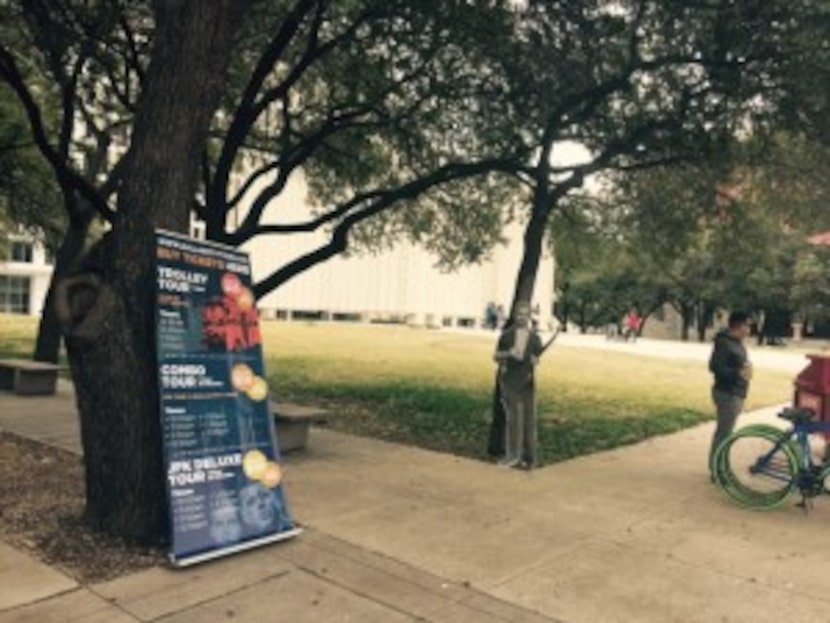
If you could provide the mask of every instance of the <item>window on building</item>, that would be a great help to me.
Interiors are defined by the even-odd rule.
[[[11,261],[16,262],[32,263],[33,259],[33,247],[32,243],[26,242],[15,241],[11,243],[11,248],[10,257]]]
[[[25,314],[30,314],[30,279],[26,277],[0,276],[0,313]]]
[[[191,217],[190,228],[190,237],[199,240],[206,240],[206,224],[202,221],[197,220]]]

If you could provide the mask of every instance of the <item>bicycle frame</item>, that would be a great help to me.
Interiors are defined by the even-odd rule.
[[[792,428],[786,432],[771,450],[759,457],[750,469],[752,474],[762,474],[783,482],[790,482],[794,485],[810,484],[804,481],[805,477],[809,479],[815,478],[814,469],[817,465],[812,461],[812,453],[809,441],[809,435],[820,433],[825,434],[830,433],[830,422],[809,422],[794,422]],[[795,479],[791,478],[788,470],[784,467],[777,467],[773,462],[773,456],[786,445],[792,442],[794,437],[798,448],[799,470]],[[825,470],[830,469],[830,465],[821,464],[823,478]]]
[[[799,491],[802,499],[800,504],[806,512],[810,499],[823,493],[830,493],[830,460],[814,461],[810,441],[810,434],[830,434],[830,421],[814,421],[812,411],[805,409],[784,409],[778,416],[791,422],[791,427],[783,429],[764,423],[751,424],[732,433],[719,446],[713,455],[711,464],[713,481],[735,502],[742,507],[754,510],[770,510],[779,506],[793,491]],[[743,445],[744,440],[753,441],[763,441],[768,449],[764,450]],[[746,448],[736,454],[732,451],[736,448]]]

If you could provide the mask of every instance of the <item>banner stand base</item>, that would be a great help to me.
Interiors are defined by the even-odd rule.
[[[172,566],[176,568],[185,568],[197,564],[226,556],[265,545],[289,539],[297,536],[303,532],[302,528],[295,528],[264,537],[254,539],[225,548],[185,557],[176,558],[173,554],[168,554],[168,558]]]

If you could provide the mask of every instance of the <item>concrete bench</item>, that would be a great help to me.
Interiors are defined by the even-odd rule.
[[[51,395],[55,392],[58,373],[63,367],[50,363],[20,359],[0,359],[0,389],[14,392],[19,395]]]
[[[308,442],[309,429],[312,424],[317,424],[327,422],[331,412],[321,408],[300,405],[292,403],[270,401],[271,411],[275,420],[278,444],[281,453],[304,449]]]

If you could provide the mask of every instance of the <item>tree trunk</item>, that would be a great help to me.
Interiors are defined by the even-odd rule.
[[[492,412],[491,425],[490,425],[487,450],[489,456],[496,458],[504,455],[506,450],[505,443],[506,413],[504,407],[499,380],[499,373],[497,369],[495,374],[491,408]]]
[[[713,320],[715,311],[714,305],[711,302],[705,301],[700,303],[698,318],[698,338],[701,343],[706,342],[706,332],[709,325]]]
[[[75,218],[71,218],[55,258],[55,264],[40,319],[33,360],[58,363],[62,336],[61,327],[55,309],[55,286],[58,281],[75,269],[83,251],[90,224],[94,214],[92,206],[85,205],[77,211]]]
[[[767,314],[765,310],[758,311],[759,321],[756,325],[756,341],[758,346],[763,346],[767,332]]]
[[[703,343],[705,340],[705,336],[707,320],[707,306],[705,302],[699,302],[695,309],[695,320],[698,342]]]
[[[680,310],[682,322],[681,333],[681,338],[683,342],[689,341],[691,325],[693,318],[693,309],[691,305],[685,304],[680,304]]]
[[[511,318],[516,305],[520,302],[530,304],[535,286],[539,266],[542,254],[545,234],[547,230],[548,218],[550,211],[547,206],[534,205],[531,218],[526,227],[524,235],[524,247],[522,261],[518,271],[511,309]]]
[[[33,360],[58,364],[62,337],[60,324],[54,310],[54,288],[56,281],[61,276],[58,272],[58,263],[56,262],[44,302],[39,322],[35,348],[33,354]]]
[[[514,294],[508,318],[508,323],[512,323],[516,307],[521,302],[530,305],[543,248],[544,235],[547,229],[547,222],[550,211],[548,204],[548,197],[546,192],[536,192],[531,218],[526,227],[524,237],[524,251],[522,261],[518,272]],[[494,457],[505,453],[505,438],[506,414],[503,406],[498,371],[495,378],[492,399],[492,415],[488,445],[488,454]]]
[[[651,317],[655,315],[658,310],[666,303],[660,302],[651,305],[644,314],[641,320],[638,335],[642,336],[644,332],[644,328],[646,324]]]
[[[706,329],[705,325],[702,325],[698,324],[696,328],[697,330],[697,339],[699,343],[701,343],[705,342],[705,337]]]
[[[169,536],[162,456],[155,345],[154,286],[154,228],[186,232],[197,181],[197,174],[211,119],[221,94],[233,37],[243,3],[232,0],[167,0],[155,2],[156,34],[146,85],[135,116],[130,155],[119,194],[117,219],[110,233],[88,253],[78,273],[62,278],[56,285],[57,311],[63,327],[76,390],[86,468],[87,516],[95,527],[139,542],[157,542]]]
[[[567,285],[562,291],[561,302],[555,303],[554,310],[559,312],[554,314],[559,322],[561,332],[567,332],[570,316],[571,309],[570,308],[570,304],[567,298]]]

